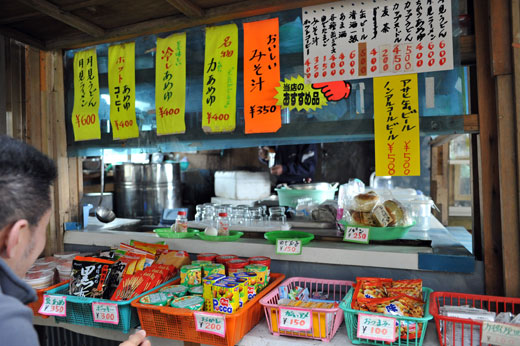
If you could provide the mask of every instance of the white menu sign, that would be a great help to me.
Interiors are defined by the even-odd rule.
[[[382,76],[436,71],[453,69],[453,50],[450,0],[350,0],[302,8],[304,51],[304,70],[306,80],[311,83],[377,77]]]

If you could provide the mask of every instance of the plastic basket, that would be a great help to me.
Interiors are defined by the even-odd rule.
[[[199,232],[199,230],[188,228],[187,232],[175,232],[171,231],[171,228],[158,228],[153,230],[153,231],[158,237],[167,238],[172,238],[176,239],[185,238],[192,238],[196,235],[195,234]]]
[[[333,200],[338,189],[337,188],[326,190],[310,190],[306,189],[302,190],[281,188],[276,188],[275,191],[277,192],[280,206],[286,206],[296,208],[298,203],[298,199],[308,197],[312,198],[312,200],[315,204],[319,204],[327,200]]]
[[[147,335],[180,340],[197,343],[214,345],[229,346],[237,344],[260,320],[262,315],[261,306],[258,301],[270,291],[276,287],[286,277],[282,274],[270,273],[271,279],[269,285],[265,288],[243,307],[233,314],[226,315],[226,336],[225,338],[211,334],[196,331],[195,326],[195,319],[192,311],[185,309],[179,309],[168,307],[163,307],[141,304],[137,299],[132,302],[132,306],[137,308],[142,329],[146,330]]]
[[[288,239],[293,238],[301,240],[302,245],[306,245],[314,239],[314,234],[306,232],[300,231],[272,231],[264,233],[264,238],[268,240],[271,244],[276,244],[278,238],[283,239]]]
[[[195,234],[202,240],[206,241],[225,242],[229,242],[238,240],[238,239],[244,235],[244,233],[239,231],[229,231],[229,235],[227,236],[214,236],[206,235],[206,234],[202,232],[201,232]]]
[[[416,223],[414,220],[412,224],[405,226],[383,227],[363,226],[365,225],[350,224],[343,220],[340,220],[339,223],[343,225],[345,229],[350,226],[353,227],[369,228],[369,241],[383,241],[400,239],[406,235],[409,231]]]
[[[259,302],[264,306],[264,310],[269,329],[273,335],[283,335],[322,340],[327,342],[332,339],[343,321],[344,316],[339,307],[330,309],[308,309],[313,311],[312,322],[312,330],[303,332],[283,330],[278,329],[279,313],[279,307],[278,302],[279,298],[279,294],[278,290],[273,290]],[[347,294],[349,288],[353,286],[353,282],[349,281],[320,279],[299,277],[295,277],[286,280],[279,286],[287,286],[288,291],[297,286],[308,288],[310,293],[317,291],[322,291],[328,294],[330,300],[339,301]]]
[[[81,297],[74,296],[68,294],[69,284],[67,284],[48,290],[46,294],[57,295],[62,295],[66,296],[67,306],[67,313],[66,317],[62,317],[54,316],[57,323],[61,322],[79,325],[90,326],[102,328],[120,330],[124,333],[128,333],[132,329],[139,325],[139,321],[136,309],[130,306],[132,300],[120,301],[113,301],[105,299]],[[118,304],[119,324],[113,324],[94,322],[92,314],[92,302],[111,303]],[[176,277],[153,289],[145,292],[137,297],[136,299],[148,294],[152,291],[168,284],[179,278],[177,275]]]
[[[429,297],[432,291],[431,288],[423,287],[422,291],[425,304],[424,312],[425,316],[421,318],[395,316],[352,309],[351,306],[354,288],[349,291],[345,300],[340,303],[340,307],[343,309],[345,316],[345,323],[348,336],[353,344],[393,345],[406,346],[412,345],[417,346],[421,346],[424,340],[427,328],[428,321],[433,318],[429,311]],[[358,314],[378,315],[388,317],[393,317],[399,325],[396,333],[398,338],[393,342],[379,341],[358,338],[357,336]],[[399,337],[401,328],[406,328],[406,337]],[[416,337],[411,336],[410,330],[415,330],[421,334]]]
[[[37,297],[37,301],[27,304],[32,310],[34,315],[45,319],[50,317],[51,316],[43,315],[39,314],[38,312],[40,308],[43,303],[43,295],[48,291],[68,283],[68,281],[64,281],[49,287],[41,289],[36,290]]]
[[[466,345],[477,346],[481,345],[482,329],[482,321],[450,317],[440,315],[440,307],[447,305],[465,305],[498,313],[503,312],[510,312],[514,314],[520,313],[520,298],[512,298],[469,294],[446,292],[435,292],[431,294],[430,308],[430,312],[434,317],[440,345],[448,345],[452,346],[461,345]]]

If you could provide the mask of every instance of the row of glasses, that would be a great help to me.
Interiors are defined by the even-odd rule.
[[[253,207],[246,205],[236,205],[209,203],[204,203],[206,204],[197,205],[194,221],[204,223],[208,225],[215,226],[219,213],[226,213],[230,221],[230,225],[251,226],[266,226],[268,222],[273,221],[285,223],[286,222],[285,211],[285,207],[270,207],[268,210],[265,205]],[[267,211],[269,211],[269,216],[267,216]]]

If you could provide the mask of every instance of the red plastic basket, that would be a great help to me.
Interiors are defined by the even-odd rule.
[[[230,346],[234,345],[258,323],[262,316],[262,308],[258,301],[279,284],[286,277],[282,274],[272,273],[269,285],[265,288],[250,301],[235,313],[226,316],[226,336],[225,338],[211,334],[196,331],[195,326],[195,319],[192,311],[185,309],[181,309],[148,305],[139,303],[137,299],[130,304],[137,309],[142,329],[146,330],[147,335],[180,340],[197,343],[213,345]],[[171,284],[178,284],[180,281],[176,281]]]
[[[38,312],[40,308],[43,303],[43,296],[47,291],[58,287],[66,284],[70,281],[67,280],[46,288],[36,290],[37,296],[37,300],[26,305],[28,305],[33,311],[33,315],[41,317],[45,319],[50,317],[51,316],[43,315],[39,314]]]
[[[269,328],[273,335],[280,335],[293,336],[305,338],[318,339],[324,341],[330,341],[334,336],[344,319],[344,312],[338,307],[330,309],[311,308],[313,314],[312,319],[312,328],[309,332],[304,332],[280,330],[278,327],[279,315],[279,307],[278,303],[279,297],[279,291],[274,289],[259,302],[264,306],[264,310]],[[296,277],[285,280],[280,286],[287,286],[288,291],[297,286],[309,289],[309,292],[321,291],[329,295],[329,300],[337,301],[341,301],[354,284],[353,281],[331,280],[299,277]]]
[[[438,335],[439,341],[441,345],[458,346],[456,345],[480,346],[482,334],[482,321],[450,317],[440,315],[440,307],[447,305],[454,305],[458,306],[465,305],[498,313],[503,312],[509,312],[516,314],[520,312],[520,298],[512,298],[493,296],[466,294],[449,292],[435,292],[430,295],[430,312],[434,317]]]

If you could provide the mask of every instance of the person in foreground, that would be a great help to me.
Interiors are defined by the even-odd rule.
[[[50,188],[56,177],[56,168],[52,160],[30,146],[6,136],[0,136],[0,333],[2,337],[0,344],[23,346],[34,346],[39,345],[38,337],[32,323],[33,319],[33,314],[30,308],[24,305],[37,299],[36,294],[32,288],[22,280],[25,274],[44,249],[46,241],[46,229],[51,216],[51,209]],[[149,341],[145,340],[146,334],[143,330],[131,336],[122,346],[150,346]]]

